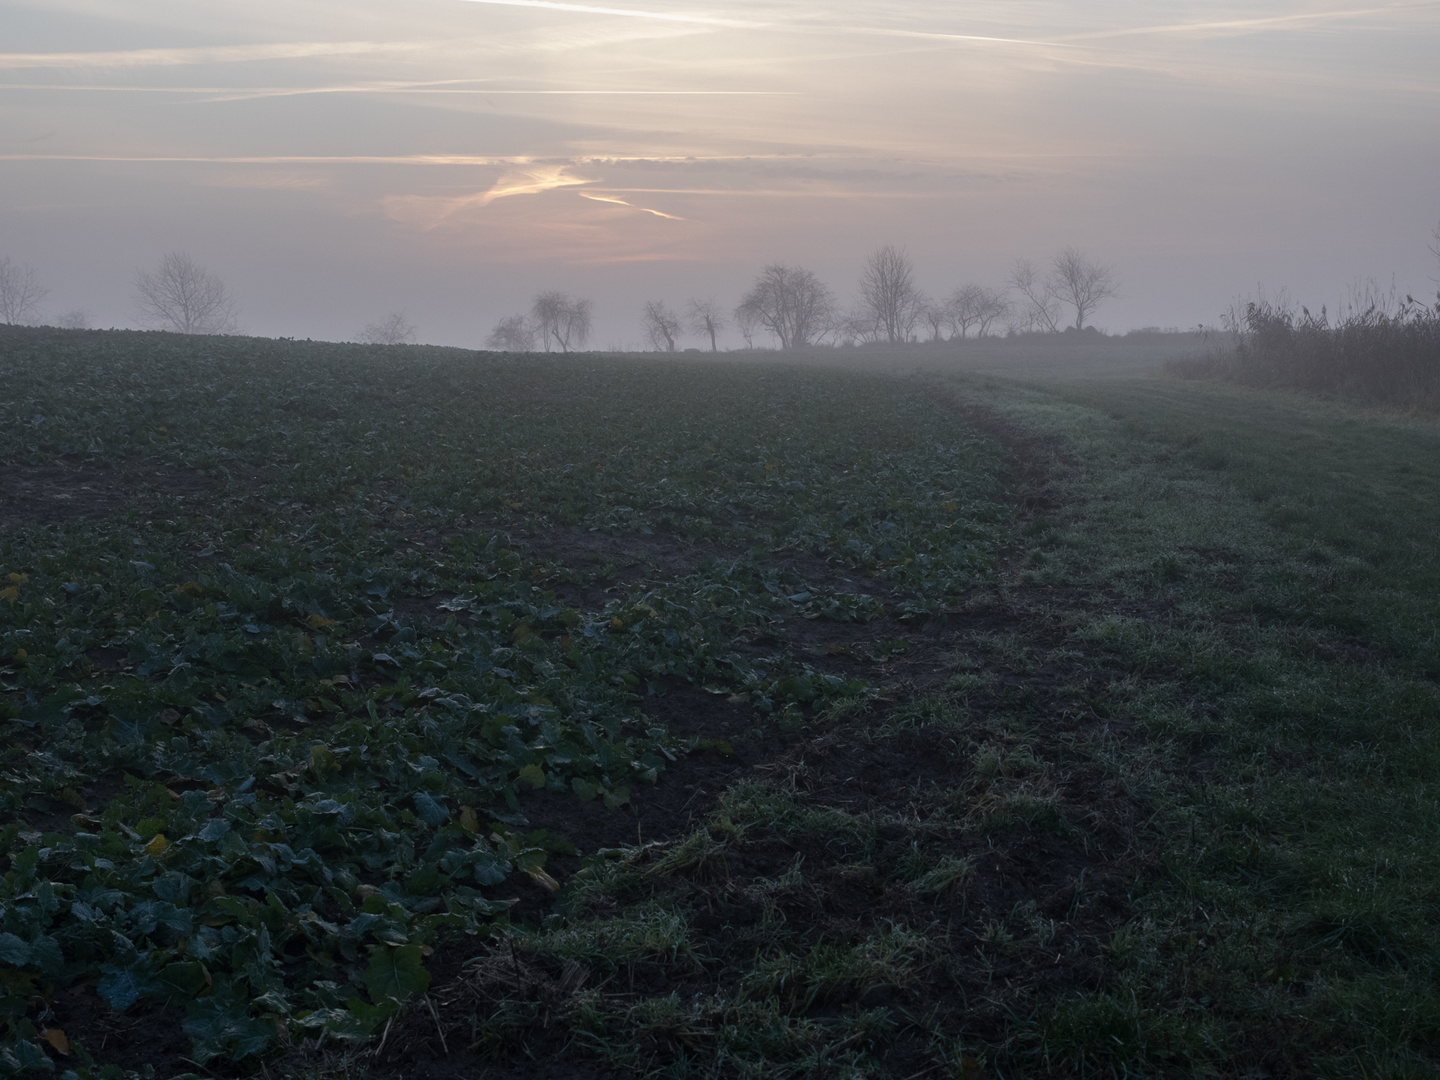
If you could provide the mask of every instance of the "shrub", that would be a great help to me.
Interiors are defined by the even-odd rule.
[[[1213,353],[1202,362],[1187,364],[1178,375],[1228,378],[1255,385],[1298,388],[1317,393],[1343,395],[1360,400],[1434,411],[1440,410],[1440,299],[1428,308],[1407,296],[1403,303],[1374,302],[1332,322],[1323,307],[1317,315],[1302,306],[1298,314],[1287,303],[1262,300],[1246,303],[1243,313],[1233,313],[1228,320],[1236,337],[1233,351]]]

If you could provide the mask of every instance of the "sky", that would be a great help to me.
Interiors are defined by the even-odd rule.
[[[0,256],[34,266],[50,289],[43,315],[82,308],[94,326],[139,326],[133,276],[169,251],[184,251],[228,282],[246,333],[338,339],[402,310],[428,342],[478,347],[499,318],[526,310],[537,291],[557,288],[595,301],[595,347],[639,347],[644,301],[712,298],[731,309],[766,263],[807,266],[848,300],[868,253],[885,242],[906,247],[922,288],[940,298],[967,282],[999,286],[1018,257],[1043,263],[1069,245],[1112,267],[1121,292],[1094,317],[1107,330],[1214,323],[1232,301],[1261,289],[1332,306],[1363,280],[1431,296],[1440,270],[1426,246],[1440,212],[1440,2],[1356,4],[1269,0],[1242,3],[1157,0],[769,0],[616,0],[618,7],[542,0],[0,0]]]

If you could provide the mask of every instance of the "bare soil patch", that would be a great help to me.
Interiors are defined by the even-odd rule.
[[[149,462],[130,462],[114,465],[62,460],[42,465],[0,464],[0,530],[35,524],[55,524],[106,516],[135,500],[160,497],[191,499],[203,496],[214,487],[212,479],[204,474]]]
[[[436,977],[430,1005],[408,1009],[371,1065],[374,1076],[438,1076],[481,1064],[493,1078],[622,1076],[592,1056],[565,1018],[579,992],[603,990],[618,1017],[634,1002],[671,994],[692,1005],[690,1030],[678,1040],[658,1031],[643,1036],[647,1069],[715,1050],[703,1003],[733,996],[755,957],[772,948],[776,920],[803,945],[843,947],[898,926],[921,931],[930,945],[904,984],[839,987],[816,996],[803,1015],[822,1023],[852,1009],[891,1008],[896,1016],[925,1017],[932,1030],[999,1041],[1014,1017],[1065,990],[1094,991],[1107,977],[1106,947],[1115,928],[1129,916],[1128,883],[1147,868],[1136,837],[1149,812],[1082,748],[1125,732],[1087,705],[1115,675],[1102,655],[1081,655],[1068,640],[1066,607],[1095,600],[1038,584],[980,588],[955,611],[918,622],[886,616],[866,622],[794,618],[745,651],[789,650],[819,670],[861,677],[884,694],[861,715],[781,730],[747,705],[682,685],[645,703],[645,711],[677,732],[725,743],[677,762],[622,810],[602,811],[548,796],[525,799],[525,815],[585,849],[677,839],[708,828],[719,853],[681,871],[654,873],[668,847],[645,847],[635,855],[653,897],[685,908],[708,953],[704,962],[646,963],[605,982],[583,966],[518,951],[503,938],[473,943],[446,978]],[[706,825],[725,790],[747,778],[791,797],[810,811],[843,813],[858,822],[880,822],[864,859],[831,835],[761,825],[737,840]],[[1012,450],[1011,477],[1021,528],[1059,506],[1044,465],[1054,451],[1002,421],[956,401],[954,408]],[[556,558],[605,559],[669,573],[686,572],[710,552],[668,539],[589,535],[551,540]],[[900,869],[921,850],[944,853],[969,868],[953,885],[922,889]],[[960,720],[902,722],[924,699],[944,697],[957,675],[973,676]],[[889,589],[803,554],[792,559],[796,573],[891,599]],[[892,1076],[931,1075],[916,1038],[902,1037],[883,1058]],[[495,1044],[480,1019],[506,1012],[525,1017]],[[516,918],[541,922],[549,896],[517,904]],[[619,913],[603,899],[581,914],[603,919]]]

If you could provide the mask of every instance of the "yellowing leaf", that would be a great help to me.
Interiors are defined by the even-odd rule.
[[[558,891],[560,887],[559,883],[543,869],[538,867],[526,868],[527,875],[537,884],[551,892]]]
[[[47,1028],[43,1033],[44,1040],[60,1054],[68,1056],[70,1052],[68,1039],[65,1033],[60,1028]]]
[[[310,753],[310,765],[318,775],[323,776],[331,772],[338,771],[340,767],[336,760],[334,753],[323,742],[312,745]]]
[[[169,848],[169,842],[163,833],[157,833],[145,847],[144,850],[145,854],[155,857],[162,855]]]
[[[479,825],[478,817],[475,810],[468,806],[462,806],[459,818],[459,825],[466,831],[472,833],[478,833]]]
[[[10,991],[23,995],[29,995],[36,992],[35,982],[39,976],[35,973],[26,972],[0,965],[0,986]]]
[[[533,763],[522,768],[519,773],[518,779],[530,784],[533,788],[544,788],[546,781],[546,777],[542,768]]]
[[[28,575],[21,573],[16,573],[12,572],[7,576],[14,586],[24,585],[28,580]]]
[[[0,590],[0,598],[9,601],[13,603],[18,596],[18,589],[12,585]]]
[[[198,583],[194,581],[188,581],[176,587],[175,592],[184,595],[192,597],[198,597],[202,595],[204,591],[203,587]]]
[[[311,629],[319,629],[331,627],[338,625],[336,620],[329,619],[317,613],[309,616],[307,623]]]

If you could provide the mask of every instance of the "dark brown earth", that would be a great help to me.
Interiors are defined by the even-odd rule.
[[[721,845],[722,854],[655,880],[654,894],[691,905],[693,928],[719,956],[703,970],[680,963],[631,969],[626,987],[606,986],[623,1001],[668,994],[698,1001],[745,968],[765,917],[754,896],[763,887],[787,924],[818,940],[857,940],[887,924],[922,928],[936,944],[911,987],[872,988],[849,1000],[842,991],[811,1006],[816,1017],[880,1005],[985,1039],[1001,1040],[1015,1012],[1067,990],[1095,990],[1105,979],[1105,943],[1129,913],[1127,886],[1148,865],[1136,839],[1147,811],[1078,748],[1089,738],[1124,739],[1125,725],[1103,715],[1104,683],[1117,675],[1101,657],[1076,655],[1067,633],[1066,607],[1096,602],[1040,585],[1019,585],[1019,554],[998,567],[998,584],[981,587],[945,616],[917,623],[885,617],[865,624],[792,618],[766,647],[792,650],[818,669],[861,678],[885,691],[868,714],[781,731],[746,706],[678,684],[647,703],[647,712],[680,732],[727,745],[689,755],[619,810],[600,810],[542,792],[521,801],[528,821],[569,839],[582,851],[676,839],[703,830],[722,793],[740,779],[760,779],[802,796],[806,806],[892,819],[879,829],[872,865],[857,868],[821,836],[800,838],[765,833]],[[381,1046],[368,1051],[370,1076],[421,1079],[477,1074],[501,1080],[630,1076],[596,1063],[559,1018],[592,977],[580,963],[554,964],[518,950],[504,935],[431,958],[435,978],[427,1000],[398,1017]],[[1004,748],[1017,737],[985,716],[1024,718],[1037,771],[1011,786],[1055,807],[1055,820],[1020,820],[984,830],[958,831],[930,817],[926,804],[966,780],[969,764],[947,748],[955,733],[938,725],[887,728],[885,721],[966,669],[983,671],[990,680],[965,701],[975,742]],[[535,548],[562,564],[609,573],[571,599],[594,603],[614,583],[688,573],[716,551],[670,538],[560,534],[540,538]],[[1021,532],[1060,506],[1049,476],[1058,449],[953,399],[949,404],[1010,451],[1009,483]],[[884,875],[914,844],[943,844],[973,865],[964,882],[925,897]],[[986,928],[1004,927],[1021,909],[1053,922],[1061,949],[1009,948]],[[521,1006],[533,1017],[499,1045],[475,1043],[478,1020]],[[913,1040],[900,1039],[882,1063],[892,1076],[936,1076]],[[539,923],[553,898],[532,886],[522,892],[515,918]],[[798,862],[804,866],[804,886],[775,892],[772,883]],[[1003,799],[982,794],[968,812],[977,818],[1004,812]],[[881,582],[845,580],[845,587],[894,600]],[[676,1047],[656,1038],[648,1064],[662,1067]],[[659,857],[659,848],[644,848],[630,857],[643,868]],[[581,861],[557,859],[553,868],[562,881]],[[1020,643],[1022,656],[995,651],[999,639]],[[806,577],[837,571],[815,559]],[[603,905],[579,914],[605,918]],[[903,640],[899,651],[874,646]]]
[[[201,498],[212,488],[212,480],[203,473],[178,469],[153,462],[137,461],[109,464],[64,459],[40,465],[0,464],[0,530],[31,524],[55,524],[107,515],[136,500],[152,500],[161,496],[184,500]]]
[[[613,810],[546,791],[523,795],[520,810],[529,828],[545,828],[579,849],[546,865],[562,883],[600,849],[630,847],[633,865],[647,869],[663,854],[657,844],[703,831],[724,792],[743,779],[763,780],[814,807],[882,821],[869,862],[860,867],[821,835],[783,835],[761,828],[732,841],[709,829],[719,854],[653,877],[653,894],[690,906],[693,928],[716,954],[707,970],[682,962],[632,967],[626,985],[605,984],[621,1002],[670,993],[697,1000],[744,971],[768,916],[759,892],[790,927],[815,940],[859,940],[892,923],[922,930],[934,946],[916,968],[914,985],[837,991],[810,1006],[815,1017],[880,1006],[998,1040],[1014,1012],[1067,989],[1094,990],[1105,978],[1105,942],[1128,913],[1126,883],[1146,868],[1135,839],[1146,811],[1078,748],[1098,734],[1124,739],[1124,727],[1102,713],[1108,671],[1103,657],[1080,655],[1068,639],[1065,609],[1095,600],[1017,582],[1019,553],[944,616],[916,622],[886,616],[864,623],[794,618],[753,650],[788,650],[822,671],[860,678],[883,692],[867,712],[781,728],[748,705],[676,681],[645,701],[647,715],[708,745],[667,767],[656,784],[633,792],[630,804]],[[582,964],[556,964],[516,949],[504,934],[445,946],[428,960],[432,990],[394,1020],[381,1040],[359,1049],[305,1041],[271,1069],[325,1072],[364,1068],[374,1080],[483,1076],[501,1080],[621,1077],[593,1059],[560,1018],[577,992],[597,985]],[[643,580],[673,580],[734,552],[668,535],[625,536],[559,529],[528,540],[533,553],[580,583],[553,586],[566,603],[598,608],[616,590]],[[903,725],[887,723],[965,671],[983,671],[987,681],[965,698],[971,745],[1015,749],[1014,719],[1022,719],[1036,767],[1007,787],[1053,809],[1052,816],[1000,820],[1009,803],[981,786],[966,814],[999,822],[985,829],[958,829],[934,805],[973,778],[973,756],[955,744],[955,730],[922,719]],[[0,521],[37,521],[110,512],[139,489],[191,497],[205,491],[204,479],[152,469],[150,476],[69,463],[8,473]],[[174,1009],[131,1018],[112,1014],[88,987],[63,993],[54,1010],[71,1034],[111,1048],[103,1060],[130,1067],[153,1063],[161,1077],[192,1070]],[[1010,452],[1009,483],[1020,532],[1059,507],[1049,471],[1059,460],[1057,448],[952,399],[951,406]],[[964,881],[923,896],[890,872],[919,843],[971,862]],[[778,552],[773,558],[813,581],[897,601],[889,588],[809,557]],[[1010,948],[995,933],[1024,909],[1052,922],[1064,949]],[[536,926],[550,914],[557,897],[517,875],[512,921]],[[932,1075],[913,1041],[900,1039],[883,1063],[894,1076]],[[501,1045],[476,1038],[484,1019],[521,1005],[531,1020],[508,1029]],[[433,597],[409,602],[405,618],[448,618]],[[658,1068],[676,1049],[658,1038],[643,1049]],[[774,886],[798,859],[805,872],[801,887]],[[581,917],[614,914],[599,901]]]

